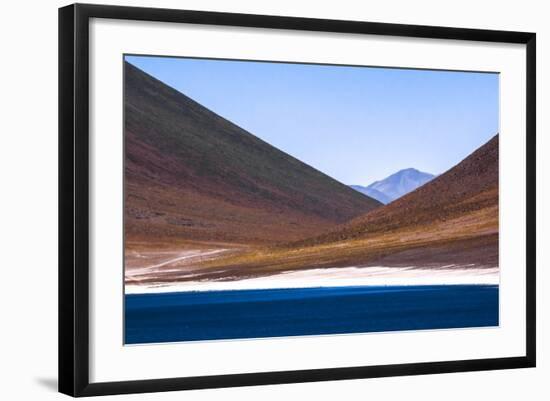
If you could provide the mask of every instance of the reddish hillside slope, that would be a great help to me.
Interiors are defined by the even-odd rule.
[[[361,194],[270,145],[126,62],[125,71],[125,229],[127,242],[138,242],[186,240],[229,242],[236,243],[267,243],[300,239],[311,236],[363,214],[379,206],[379,202]]]
[[[498,134],[453,168],[414,191],[390,204],[368,213],[349,222],[323,235],[304,241],[303,245],[363,238],[377,234],[386,233],[418,227],[420,235],[422,226],[448,222],[458,218],[462,218],[470,214],[491,210],[492,232],[498,232],[498,220],[492,218],[498,215],[498,186],[499,182],[498,167]],[[484,217],[489,220],[489,215]],[[480,224],[484,221],[479,219]]]

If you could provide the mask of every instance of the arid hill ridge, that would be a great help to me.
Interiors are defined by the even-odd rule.
[[[498,134],[454,167],[421,187],[386,206],[374,210],[322,235],[298,243],[302,245],[339,241],[364,237],[377,233],[391,232],[397,230],[402,230],[411,227],[444,222],[473,212],[492,207],[498,208],[498,186],[499,182],[498,167],[498,138]]]
[[[166,239],[252,243],[295,240],[311,236],[379,207],[381,203],[359,193],[272,146],[130,64],[125,62],[125,227],[127,240],[143,242]]]

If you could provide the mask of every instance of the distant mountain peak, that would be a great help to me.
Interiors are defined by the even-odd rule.
[[[394,176],[398,176],[411,175],[411,174],[416,175],[426,175],[434,177],[434,175],[432,174],[421,171],[415,168],[409,167],[411,168],[408,168],[402,169],[392,174],[384,179],[384,180]],[[372,185],[375,183],[371,184]]]
[[[430,181],[435,177],[435,175],[421,171],[413,167],[402,169],[381,180],[372,183],[366,187],[355,185],[351,185],[352,188],[385,204],[387,204],[411,192]]]

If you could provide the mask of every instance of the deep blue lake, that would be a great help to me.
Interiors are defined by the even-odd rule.
[[[499,325],[499,291],[496,285],[426,285],[422,286],[345,287],[187,292],[156,294],[133,294],[125,296],[125,344],[207,340],[371,332],[495,326]]]

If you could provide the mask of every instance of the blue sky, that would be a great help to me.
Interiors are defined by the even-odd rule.
[[[401,169],[412,167],[438,175],[454,166],[498,132],[499,120],[499,74],[295,64],[156,57],[126,56],[127,61],[271,144],[346,184],[368,185]]]

